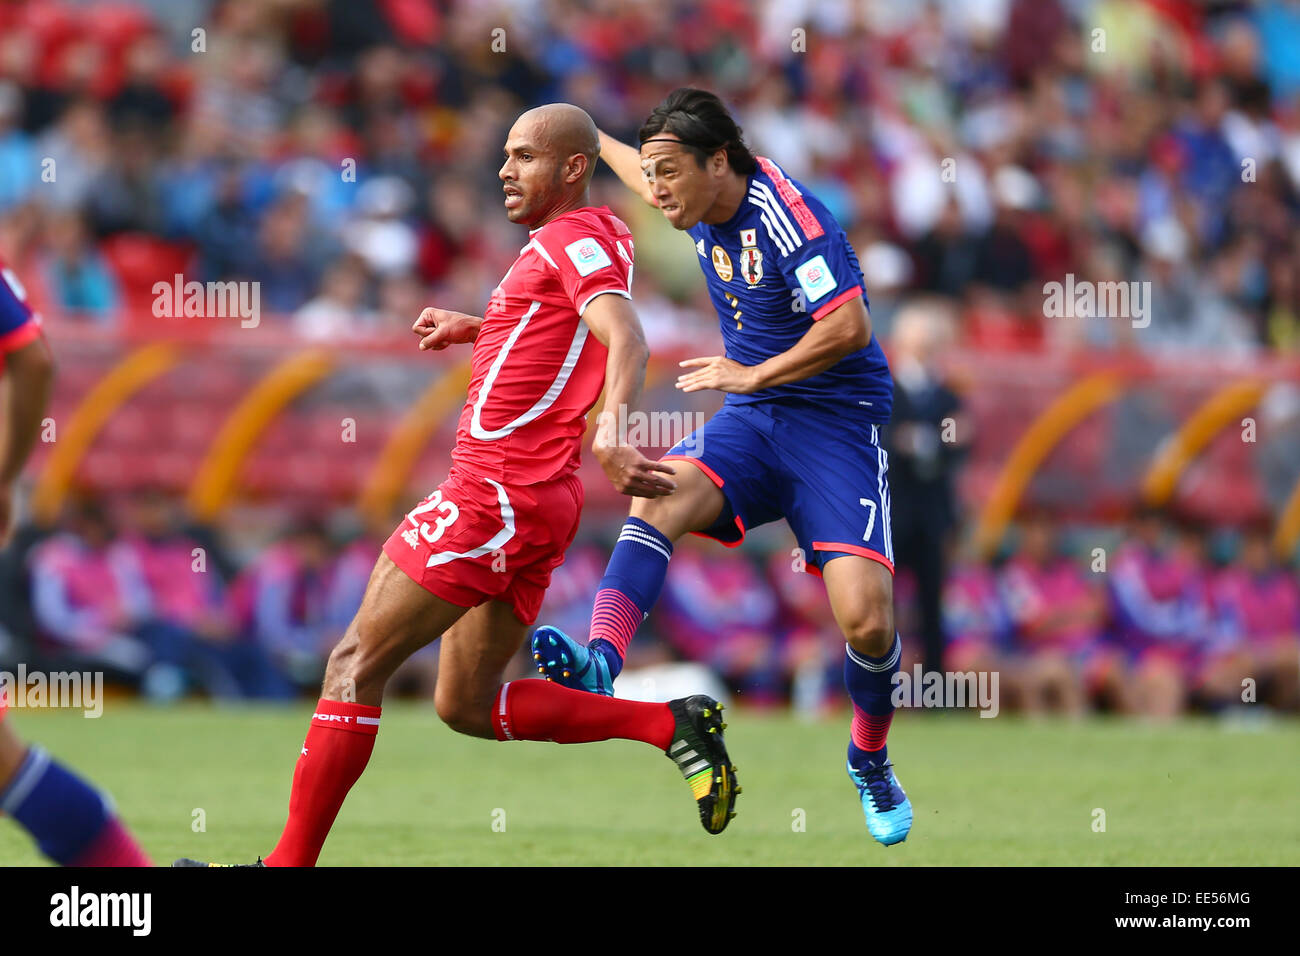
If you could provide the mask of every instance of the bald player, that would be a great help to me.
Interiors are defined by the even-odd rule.
[[[523,113],[509,132],[500,174],[508,219],[529,229],[527,244],[492,294],[482,318],[429,307],[413,325],[423,351],[472,344],[472,375],[446,480],[409,513],[382,548],[357,615],[330,656],[322,692],[294,773],[287,824],[273,852],[253,866],[313,866],[342,803],[368,762],[379,729],[384,684],[402,662],[441,635],[443,643],[434,705],[441,719],[457,732],[488,739],[577,743],[619,738],[643,741],[668,754],[687,778],[707,832],[725,829],[738,788],[723,741],[719,703],[702,695],[661,704],[625,701],[585,693],[539,679],[501,683],[504,671],[536,617],[551,576],[577,531],[584,491],[576,472],[588,413],[605,387],[610,408],[638,403],[649,350],[629,299],[634,247],[626,226],[606,208],[591,208],[587,189],[600,150],[597,130],[584,110],[557,103]],[[655,498],[673,492],[672,467],[651,461],[602,423],[591,449],[615,488],[629,496]],[[211,865],[183,859],[176,866]]]

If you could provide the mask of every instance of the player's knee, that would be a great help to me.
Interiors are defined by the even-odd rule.
[[[394,659],[388,649],[391,645],[387,642],[365,639],[355,619],[330,654],[326,670],[325,695],[332,699],[360,699],[357,695],[370,696],[371,691],[382,692],[383,685],[401,661]]]
[[[657,528],[661,528],[672,521],[675,512],[680,510],[680,502],[674,501],[672,495],[656,498],[648,498],[640,497],[634,498],[630,510],[630,516],[635,517]]]
[[[449,728],[458,733],[479,737],[485,736],[484,730],[491,731],[489,708],[470,698],[453,694],[442,694],[435,697],[435,709],[439,717]]]
[[[892,609],[885,608],[871,610],[860,615],[844,629],[847,643],[859,654],[872,657],[880,657],[890,653],[895,637]]]
[[[343,699],[345,695],[355,699],[354,694],[348,694],[349,687],[354,693],[356,689],[356,664],[359,653],[359,646],[355,635],[350,628],[342,639],[337,643],[331,652],[327,661],[323,691],[323,696],[328,699]]]

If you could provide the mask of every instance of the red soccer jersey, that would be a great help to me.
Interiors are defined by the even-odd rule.
[[[509,484],[532,484],[555,479],[577,470],[587,414],[603,389],[607,352],[580,317],[590,302],[601,293],[613,293],[629,298],[633,264],[633,242],[627,227],[606,207],[585,207],[560,216],[530,234],[530,241],[492,294],[473,348],[472,376],[452,455],[457,466],[470,473]]]

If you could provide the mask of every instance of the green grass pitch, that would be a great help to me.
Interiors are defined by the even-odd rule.
[[[916,809],[916,822],[907,843],[887,849],[871,841],[843,767],[848,718],[810,724],[785,715],[729,713],[728,743],[743,787],[737,818],[720,837],[704,833],[684,782],[669,761],[645,745],[622,741],[580,746],[482,741],[456,735],[440,724],[429,705],[388,705],[370,767],[349,796],[320,860],[322,865],[590,864],[773,865],[1300,865],[1300,721],[1278,720],[1245,730],[1201,719],[1160,726],[1100,719],[1078,723],[901,712],[890,735],[891,754]],[[158,863],[183,856],[245,863],[270,850],[283,822],[292,771],[306,728],[310,704],[278,708],[185,707],[165,710],[111,700],[102,719],[84,719],[79,712],[10,711],[18,730],[111,791],[122,814]],[[0,865],[41,863],[25,834],[10,821],[0,820]],[[1094,831],[1095,810],[1105,811],[1105,832]]]

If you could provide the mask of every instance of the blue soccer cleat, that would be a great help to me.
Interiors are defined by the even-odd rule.
[[[850,778],[858,790],[868,829],[875,840],[887,846],[903,842],[909,834],[913,817],[912,806],[894,773],[892,763],[887,761],[879,766],[860,771],[850,763],[846,766]]]
[[[534,633],[531,640],[532,655],[539,671],[546,679],[571,688],[605,696],[613,696],[613,682],[608,663],[603,654],[591,652],[586,646],[579,644],[555,627],[541,626]]]

